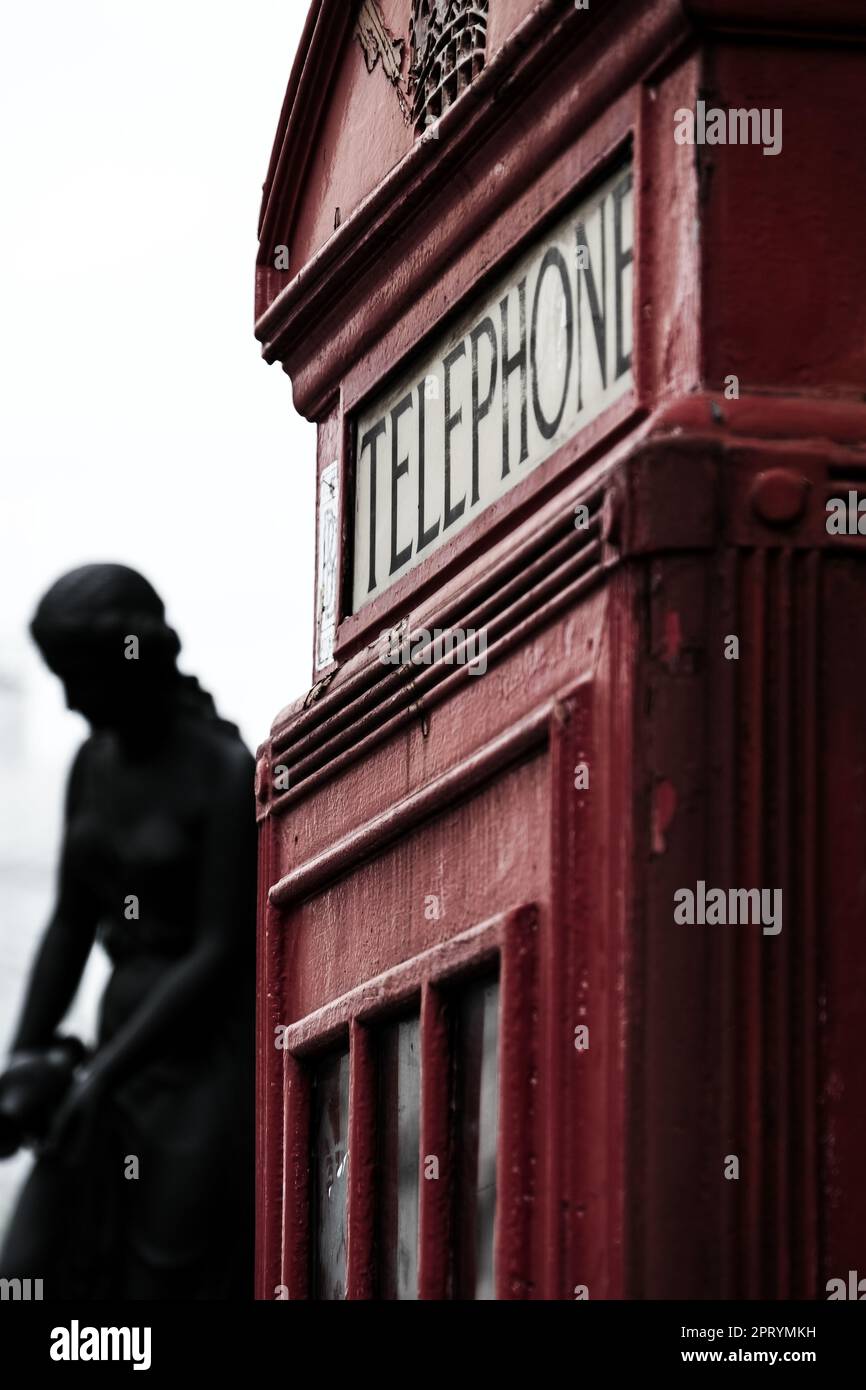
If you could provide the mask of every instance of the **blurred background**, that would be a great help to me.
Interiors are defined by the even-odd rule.
[[[313,608],[315,431],[293,412],[287,376],[262,362],[253,335],[253,288],[259,199],[282,100],[306,13],[306,0],[52,0],[6,9],[0,67],[2,206],[0,220],[0,1035],[5,1057],[34,950],[50,909],[67,769],[87,725],[65,709],[60,683],[41,665],[26,629],[39,596],[60,573],[87,561],[120,561],[140,569],[158,589],[183,644],[180,667],[198,677],[255,750],[279,709],[309,686]],[[94,955],[68,1026],[90,1038],[105,967]],[[0,1165],[0,1232],[30,1160],[24,1155]]]

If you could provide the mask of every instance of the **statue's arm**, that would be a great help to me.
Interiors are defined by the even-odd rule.
[[[90,894],[78,879],[68,851],[68,826],[79,800],[88,747],[85,743],[76,758],[70,775],[66,800],[64,839],[61,855],[56,905],[35,957],[17,1030],[14,1036],[12,1053],[46,1046],[67,1012],[75,996],[94,940],[97,918],[96,906]]]
[[[157,1053],[171,1029],[194,1010],[197,1014],[216,988],[225,983],[248,938],[254,913],[256,837],[253,792],[254,762],[242,745],[236,746],[215,771],[198,872],[199,889],[196,934],[192,950],[169,971],[143,1003],[94,1058],[89,1073],[100,1086],[114,1086],[142,1062]]]

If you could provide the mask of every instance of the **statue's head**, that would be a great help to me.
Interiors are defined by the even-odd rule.
[[[176,661],[180,646],[176,633],[166,624],[163,603],[149,582],[135,570],[118,564],[91,564],[76,569],[59,578],[42,598],[31,623],[31,632],[47,664],[64,683],[69,708],[80,712],[94,728],[124,729],[155,715],[178,680]]]

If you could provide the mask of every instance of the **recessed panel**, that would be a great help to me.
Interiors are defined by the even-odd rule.
[[[312,1293],[315,1300],[344,1300],[347,1295],[347,1204],[349,1161],[349,1057],[347,1051],[321,1061],[314,1072],[313,1087],[311,1166],[312,1227]]]
[[[632,383],[633,174],[628,166],[541,236],[510,272],[439,338],[435,346],[365,408],[356,422],[353,611],[358,611],[446,543],[629,389]]]
[[[420,1095],[421,1082],[419,1018],[413,1017],[383,1028],[379,1040],[378,1170],[378,1232],[380,1297],[393,1300],[415,1300],[418,1296]]]

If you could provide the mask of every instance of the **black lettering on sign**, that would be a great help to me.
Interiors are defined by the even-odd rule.
[[[375,559],[376,555],[376,505],[377,483],[377,446],[378,438],[388,428],[384,417],[367,431],[362,440],[360,455],[362,457],[367,445],[370,445],[371,458],[370,463],[370,527],[369,580],[368,593],[376,587]]]
[[[490,506],[506,512],[508,491],[553,454],[560,440],[583,437],[586,426],[616,404],[620,420],[634,400],[632,370],[639,350],[632,340],[633,292],[637,254],[633,230],[634,174],[625,164],[590,193],[543,228],[479,294],[472,305],[456,307],[454,317],[418,355],[394,363],[394,376],[361,406],[355,421],[356,475],[351,601],[355,613],[459,534]]]
[[[614,209],[614,268],[616,291],[616,379],[631,367],[631,353],[623,354],[623,276],[626,269],[632,262],[634,257],[633,248],[629,248],[625,253],[622,249],[622,207],[625,196],[632,188],[633,176],[630,170],[615,187],[612,194]]]
[[[533,392],[533,405],[536,422],[544,439],[552,439],[560,427],[566,406],[574,345],[573,306],[567,264],[558,247],[550,247],[545,254],[537,277],[533,302],[530,343]],[[555,268],[560,276],[565,309],[564,322],[567,348],[561,401],[556,415],[551,421],[545,417],[540,398],[537,355],[538,343],[538,317],[541,293],[545,275],[550,268]]]
[[[465,494],[458,504],[452,507],[451,502],[451,470],[452,458],[451,435],[456,426],[461,423],[463,414],[462,405],[452,415],[451,408],[451,372],[453,367],[465,354],[466,348],[465,341],[461,341],[444,359],[444,408],[445,412],[444,431],[444,513],[443,530],[447,529],[464,513],[466,502]]]
[[[437,516],[436,523],[425,529],[425,464],[426,456],[425,423],[426,404],[425,399],[427,380],[426,376],[418,385],[418,470],[419,482],[418,505],[418,529],[417,554],[435,539],[439,532],[441,519]]]
[[[489,412],[496,388],[498,372],[498,344],[495,326],[490,316],[485,316],[470,333],[471,351],[472,434],[472,488],[471,505],[476,504],[479,500],[479,425]],[[487,392],[483,401],[480,401],[478,348],[480,340],[485,335],[488,339],[491,350],[490,378]]]
[[[408,393],[391,411],[392,451],[391,484],[391,558],[389,574],[392,575],[411,559],[412,552],[412,541],[398,553],[397,546],[398,500],[398,479],[409,472],[409,461],[408,456],[399,461],[399,421],[402,415],[413,406],[412,394]]]
[[[601,254],[601,301],[593,270],[590,251],[583,221],[577,224],[576,237],[578,252],[578,265],[585,259],[585,269],[578,268],[577,279],[578,349],[578,411],[583,410],[583,349],[581,327],[582,286],[585,282],[603,388],[607,388],[607,262],[605,206],[602,202],[600,210],[601,234],[600,238]]]
[[[521,449],[519,463],[524,462],[528,456],[527,411],[527,353],[526,330],[526,276],[518,284],[520,347],[513,355],[509,357],[508,320],[508,296],[502,299],[500,306],[502,330],[502,478],[506,477],[510,470],[509,406],[509,380],[514,371],[520,369],[521,426]]]

